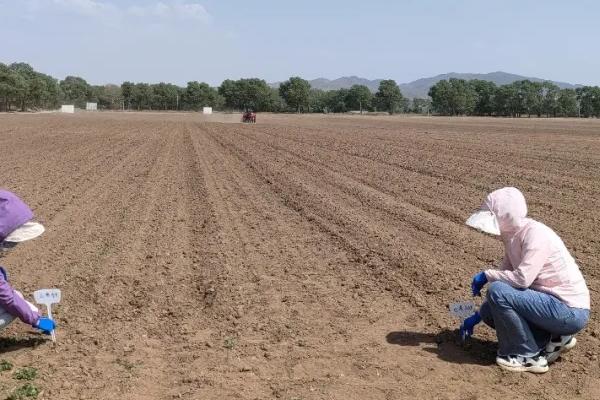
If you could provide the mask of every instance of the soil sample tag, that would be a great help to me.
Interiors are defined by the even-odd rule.
[[[61,299],[61,293],[60,289],[41,289],[34,292],[34,298],[36,303],[46,305],[48,316],[48,318],[52,319],[51,305],[59,303]],[[56,342],[56,335],[54,329],[51,333],[52,342]]]
[[[462,302],[451,303],[449,306],[449,310],[451,315],[460,319],[460,320],[464,320],[475,312],[476,308],[475,304],[471,301],[466,301]]]

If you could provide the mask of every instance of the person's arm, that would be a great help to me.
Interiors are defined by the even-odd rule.
[[[505,253],[500,265],[499,264],[498,270],[502,271],[505,270],[510,270],[513,268],[512,267],[508,254],[508,252],[505,247]]]
[[[12,287],[6,280],[2,274],[0,274],[0,307],[7,311],[11,315],[18,318],[24,322],[35,327],[40,317],[39,313],[33,311],[24,299],[15,293],[14,289]]]
[[[529,288],[536,279],[551,253],[551,243],[545,236],[543,232],[532,230],[525,235],[522,247],[522,259],[520,264],[512,270],[495,270],[491,269],[484,271],[488,281],[501,281],[509,284],[514,287],[523,289]]]

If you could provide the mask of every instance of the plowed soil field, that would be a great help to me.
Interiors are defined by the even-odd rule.
[[[583,120],[293,116],[259,115],[257,125],[219,122],[190,114],[99,114],[0,115],[0,185],[21,195],[48,229],[41,238],[18,246],[0,260],[9,271],[13,285],[29,295],[39,287],[60,287],[64,298],[56,309],[58,345],[54,346],[19,321],[0,333],[0,357],[19,367],[33,366],[39,371],[34,383],[47,399],[600,399],[600,324],[596,310],[575,349],[543,375],[506,373],[495,366],[495,332],[480,324],[471,342],[464,347],[457,341],[457,321],[448,316],[448,303],[468,299],[471,275],[502,258],[501,242],[467,228],[463,222],[491,190],[508,185],[519,186],[529,201],[530,215],[556,229],[577,259],[592,291],[593,309],[600,299],[600,120]],[[22,384],[8,371],[0,372],[0,388],[5,396]]]

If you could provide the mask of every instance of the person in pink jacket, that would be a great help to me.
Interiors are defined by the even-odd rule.
[[[480,296],[481,289],[488,283],[486,299],[478,311],[462,323],[460,331],[463,340],[472,335],[474,326],[482,320],[496,331],[499,346],[496,361],[501,368],[512,371],[542,373],[548,371],[549,364],[557,360],[562,353],[573,348],[577,342],[574,335],[586,326],[590,313],[590,298],[588,288],[577,264],[557,234],[543,223],[527,218],[527,205],[523,195],[517,188],[505,187],[489,194],[481,208],[466,221],[467,225],[493,235],[499,235],[504,243],[505,255],[498,269],[488,269],[475,275],[472,282],[473,296]]]
[[[33,214],[29,207],[18,197],[14,193],[4,190],[0,190],[0,257],[7,251],[20,243],[37,237],[44,232],[44,228],[40,223],[32,222]],[[12,287],[8,281],[8,275],[5,269],[0,266],[0,329],[4,328],[17,318],[48,335],[55,327],[55,323],[50,319],[41,316],[35,306],[24,299],[23,295]]]

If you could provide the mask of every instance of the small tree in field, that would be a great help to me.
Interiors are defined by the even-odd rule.
[[[375,102],[378,108],[386,111],[392,114],[398,110],[402,104],[404,99],[399,87],[394,80],[384,80],[380,83],[378,91],[375,95]]]
[[[279,90],[280,95],[291,108],[295,109],[299,114],[303,109],[308,108],[310,95],[310,91],[311,87],[309,82],[299,77],[292,77],[280,85]]]
[[[347,97],[347,102],[349,107],[353,109],[359,109],[362,115],[364,109],[370,108],[373,95],[367,86],[363,85],[353,85],[349,90]]]

